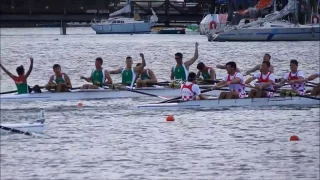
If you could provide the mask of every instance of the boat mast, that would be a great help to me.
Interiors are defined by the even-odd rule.
[[[294,20],[294,24],[297,25],[299,24],[299,13],[300,5],[299,0],[294,0],[295,6]]]

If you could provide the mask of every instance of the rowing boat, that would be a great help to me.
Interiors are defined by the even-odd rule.
[[[40,118],[32,122],[18,123],[1,123],[0,126],[2,127],[0,130],[0,134],[7,134],[11,132],[14,132],[14,130],[18,130],[24,132],[41,133],[45,130],[46,126],[44,123],[45,121],[44,116],[44,112],[42,109],[40,113]]]
[[[116,98],[127,98],[146,97],[146,95],[128,91],[124,90],[114,90],[110,89],[100,90],[95,90],[74,90],[70,92],[63,92],[59,93],[51,92],[36,93],[24,94],[4,94],[0,96],[1,103],[10,102],[23,102],[44,101],[61,101],[84,100],[96,100]],[[164,97],[174,97],[181,96],[180,89],[177,89],[159,86],[157,87],[135,88],[136,91],[138,91]],[[206,95],[211,96],[218,96],[223,91],[228,90],[227,89],[223,90],[216,90],[205,93]],[[246,91],[250,91],[250,88],[246,88]]]
[[[293,106],[297,105],[305,107],[313,106],[320,107],[320,100],[312,99],[301,97],[276,97],[272,98],[255,98],[233,99],[222,99],[220,100],[216,98],[215,99],[201,100],[187,101],[183,102],[169,103],[147,104],[137,105],[136,108],[141,109],[195,109],[199,108],[199,109],[203,108],[207,109],[208,108],[233,107],[237,107],[248,106],[253,107],[276,106]]]

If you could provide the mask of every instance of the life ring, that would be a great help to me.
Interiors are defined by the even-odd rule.
[[[314,24],[318,24],[320,22],[320,18],[316,15],[313,15],[312,18],[312,23]]]
[[[217,27],[217,23],[215,21],[211,21],[209,25],[209,29],[216,29]]]

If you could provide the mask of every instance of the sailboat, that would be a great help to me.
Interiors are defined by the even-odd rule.
[[[251,19],[241,19],[238,25],[226,25],[222,28],[216,28],[216,22],[210,22],[207,29],[206,34],[208,41],[320,41],[320,28],[319,24],[307,25],[301,25],[297,23],[293,23],[279,20],[290,13],[296,13],[297,7],[296,9],[297,3],[293,0],[288,0],[288,4],[280,11],[276,11],[273,13],[266,15],[265,18]],[[236,12],[239,14],[254,13],[257,11],[271,6],[272,0],[261,0],[254,8]]]
[[[137,13],[134,18],[120,16],[121,14],[130,13],[131,13],[131,11],[130,0],[127,0],[127,4],[121,9],[110,14],[109,15],[109,19],[103,19],[99,22],[95,21],[92,22],[92,29],[97,32],[95,33],[98,34],[135,34],[150,33],[153,26],[157,23],[158,19],[157,15],[155,13],[151,7],[152,15],[148,21],[139,20],[141,19]]]

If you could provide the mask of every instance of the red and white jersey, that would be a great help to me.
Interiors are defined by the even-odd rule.
[[[235,91],[239,93],[239,95],[245,95],[246,93],[245,94],[245,89],[244,78],[242,74],[238,72],[237,71],[234,75],[230,75],[228,74],[223,78],[223,82],[224,81],[226,82],[231,81],[236,78],[240,78],[240,83],[238,84],[229,84],[229,86],[228,86],[230,91]]]
[[[201,94],[201,92],[199,86],[196,84],[194,84],[190,82],[186,82],[186,83],[181,85],[181,92],[182,100],[185,101],[194,100],[195,97]]]
[[[302,71],[298,71],[295,73],[289,72],[285,74],[284,79],[289,80],[287,81],[294,80],[298,80],[300,76],[301,77],[304,79],[304,75]],[[300,91],[301,92],[305,90],[305,83],[303,82],[299,83],[295,83],[291,84],[291,88],[294,90]]]
[[[273,73],[269,72],[266,74],[262,74],[260,71],[259,73],[255,73],[254,76],[257,80],[258,78],[258,83],[261,84],[266,83],[270,81],[274,82],[271,84],[274,84],[275,82],[275,75]],[[265,89],[273,90],[273,88],[274,90],[273,85],[270,85],[270,86]]]

